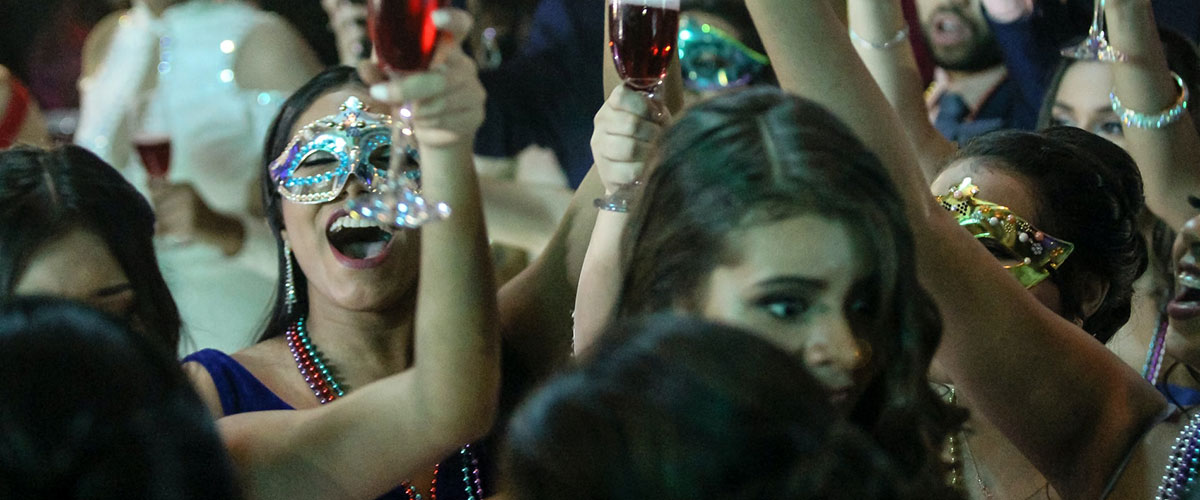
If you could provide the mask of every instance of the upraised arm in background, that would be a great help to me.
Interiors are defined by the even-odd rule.
[[[1200,137],[1190,114],[1184,111],[1175,123],[1159,128],[1144,128],[1123,124],[1128,151],[1138,164],[1144,180],[1146,205],[1172,228],[1179,228],[1197,213],[1187,200],[1188,195],[1200,195]],[[1150,0],[1108,0],[1106,9],[1108,38],[1112,46],[1125,53],[1129,60],[1113,65],[1115,94],[1125,108],[1153,116],[1177,105],[1182,91],[1169,71],[1152,12]]]
[[[917,245],[919,274],[944,314],[944,333],[941,349],[947,371],[973,406],[993,422],[1050,479],[1057,490],[1076,498],[1098,498],[1134,442],[1165,407],[1161,396],[1128,367],[1079,328],[1048,310],[1006,273],[986,249],[935,203],[902,127],[908,125],[899,119],[855,53],[843,27],[823,0],[747,0],[747,4],[783,87],[826,106],[855,132],[882,160],[901,192]],[[1004,304],[992,308],[980,304]]]
[[[905,131],[914,148],[925,180],[931,182],[949,157],[957,150],[957,146],[943,136],[929,121],[920,72],[909,37],[921,35],[907,26],[899,0],[848,0],[849,29],[854,35],[854,48],[888,101],[905,124]]]

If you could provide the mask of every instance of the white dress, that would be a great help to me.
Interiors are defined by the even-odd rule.
[[[92,75],[80,82],[81,114],[75,141],[116,166],[145,195],[147,176],[131,146],[126,110],[148,71],[157,71],[159,110],[167,116],[172,151],[168,179],[174,183],[191,183],[210,209],[239,218],[245,229],[245,240],[238,254],[228,258],[217,247],[196,241],[185,245],[156,242],[160,268],[180,309],[185,333],[180,354],[207,347],[232,353],[254,342],[271,304],[277,278],[276,245],[263,217],[248,214],[249,196],[260,196],[255,188],[262,165],[261,154],[266,131],[285,98],[280,92],[240,89],[233,68],[238,49],[251,30],[265,23],[285,22],[238,1],[193,0],[168,7],[158,19],[140,2],[121,17],[105,58]]]

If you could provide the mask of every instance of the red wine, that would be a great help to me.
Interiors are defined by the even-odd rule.
[[[445,0],[369,0],[368,5],[367,30],[376,52],[380,69],[392,72],[402,72],[421,71],[428,69],[436,45],[438,32],[432,20],[431,13],[441,7]]]
[[[618,73],[629,87],[636,90],[649,92],[662,82],[677,46],[679,15],[679,0],[634,0],[628,1],[614,0],[609,14],[610,44]]]
[[[168,137],[160,136],[148,136],[144,137],[135,137],[134,145],[148,174],[152,178],[164,178],[168,171],[171,153],[171,145]]]

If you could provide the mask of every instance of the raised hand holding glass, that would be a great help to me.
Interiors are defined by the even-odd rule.
[[[429,221],[443,218],[449,214],[449,208],[444,204],[430,204],[419,195],[416,147],[409,106],[401,106],[395,110],[391,138],[391,153],[384,185],[348,202],[348,209],[355,215],[373,219],[399,227],[416,228]],[[375,51],[378,67],[391,78],[396,79],[415,72],[428,70],[439,39],[432,13],[446,4],[446,0],[368,0],[367,30]]]

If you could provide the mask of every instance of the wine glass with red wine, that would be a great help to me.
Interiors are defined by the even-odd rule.
[[[616,69],[626,87],[646,94],[653,99],[667,74],[668,69],[677,49],[679,28],[680,0],[611,0],[608,12],[609,34],[609,44]],[[596,207],[617,211],[626,211],[630,191],[635,185],[626,185],[605,199],[596,200]]]
[[[132,143],[147,174],[153,180],[165,180],[169,171],[171,152],[171,141],[166,111],[156,89],[136,94],[129,110],[129,125]]]
[[[368,0],[367,31],[375,51],[378,67],[392,78],[400,78],[412,73],[428,70],[437,45],[439,33],[432,19],[432,13],[447,4],[448,0]],[[430,204],[420,196],[417,182],[419,171],[415,163],[416,147],[409,108],[406,104],[393,112],[394,123],[391,152],[387,177],[388,181],[380,193],[367,193],[348,202],[348,208],[355,214],[399,227],[416,228],[427,222],[443,218],[450,212],[444,203]]]
[[[680,8],[680,0],[612,0],[608,16],[610,35],[609,43],[616,69],[628,88],[653,95],[665,77],[672,58],[676,54]]]

